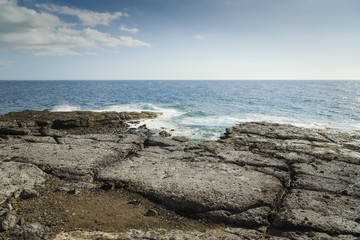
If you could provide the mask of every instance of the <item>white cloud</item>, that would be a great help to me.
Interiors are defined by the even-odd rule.
[[[201,40],[205,38],[201,35],[197,35],[193,37],[195,38],[193,39],[196,39]]]
[[[96,49],[104,47],[112,47],[125,46],[129,47],[142,46],[150,46],[150,44],[128,37],[123,36],[116,38],[107,33],[101,32],[93,28],[88,27],[83,29],[74,29],[67,23],[62,22],[57,16],[48,13],[38,12],[32,9],[18,6],[16,0],[0,0],[0,49],[24,54],[37,55],[76,55],[80,54],[79,50],[84,49],[88,51],[92,49]]]
[[[110,13],[104,13],[96,12],[88,10],[84,10],[75,8],[71,8],[67,6],[61,6],[53,4],[37,4],[36,6],[41,9],[51,12],[68,15],[76,16],[81,21],[83,25],[89,26],[104,25],[109,25],[109,23],[121,17],[122,16],[128,16],[128,14],[126,13],[119,12],[119,11],[112,14]]]
[[[136,33],[140,30],[139,29],[135,28],[128,28],[123,25],[122,24],[119,28],[119,30],[132,33]]]

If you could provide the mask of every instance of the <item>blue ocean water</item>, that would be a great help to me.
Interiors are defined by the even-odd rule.
[[[174,129],[173,135],[186,136],[193,140],[201,140],[216,139],[223,133],[225,128],[240,122],[255,121],[265,121],[283,123],[288,123],[300,126],[322,128],[331,127],[349,131],[360,130],[360,81],[0,81],[0,114],[28,109],[37,110],[50,109],[54,111],[86,110],[103,111],[136,111],[147,110],[164,112],[163,116],[158,119],[145,121],[148,127],[159,129],[163,128],[167,130]]]

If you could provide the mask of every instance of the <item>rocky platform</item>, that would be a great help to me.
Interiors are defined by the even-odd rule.
[[[0,216],[0,236],[20,237],[28,234],[42,238],[67,239],[213,239],[353,239],[360,238],[360,132],[345,133],[328,130],[307,129],[288,125],[261,122],[239,124],[226,130],[224,136],[217,141],[194,143],[182,137],[167,138],[158,136],[146,136],[135,131],[128,131],[126,121],[144,118],[156,118],[156,113],[102,113],[82,112],[60,113],[25,111],[0,116],[0,201],[2,208]],[[170,225],[148,228],[136,225],[139,230],[102,228],[68,229],[62,231],[44,215],[42,225],[35,227],[30,224],[39,224],[26,219],[19,220],[19,212],[23,212],[23,205],[27,203],[39,211],[37,201],[53,203],[41,187],[55,181],[59,184],[107,190],[110,195],[121,189],[137,194],[158,204],[158,211],[143,214],[159,219],[163,215],[161,208],[187,218],[201,220],[203,225],[179,221],[188,228],[174,228]],[[35,229],[44,234],[29,233],[30,229]],[[116,222],[110,212],[108,218]],[[138,205],[139,201],[133,201],[133,205]],[[206,221],[214,224],[206,226]],[[87,202],[84,196],[83,205]],[[41,227],[48,230],[40,231]]]

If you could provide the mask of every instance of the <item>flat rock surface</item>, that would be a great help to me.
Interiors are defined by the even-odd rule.
[[[107,135],[92,134],[88,135],[74,135],[66,136],[58,140],[59,144],[49,141],[46,137],[44,142],[29,142],[27,141],[19,142],[19,139],[14,140],[12,145],[10,140],[5,144],[0,144],[1,155],[3,160],[7,161],[29,163],[36,165],[44,171],[48,172],[58,177],[74,178],[81,179],[85,181],[92,181],[93,176],[100,168],[105,166],[112,162],[120,160],[132,152],[140,149],[142,141],[141,137],[136,135]],[[37,137],[41,139],[43,137]]]
[[[256,208],[262,206],[272,206],[282,188],[281,182],[276,178],[270,175],[233,164],[217,163],[206,161],[206,157],[201,157],[198,160],[196,154],[193,159],[183,159],[176,153],[158,149],[157,153],[145,150],[125,161],[118,162],[99,172],[97,179],[105,181],[112,181],[130,188],[138,192],[156,200],[168,207],[175,210],[194,214],[199,213],[217,210],[224,210],[228,211],[230,215],[246,211],[252,208]]]
[[[62,239],[90,234],[88,239],[92,239],[94,230],[115,232],[124,239],[130,238],[181,239],[187,238],[202,239],[220,238],[229,239],[352,239],[360,237],[360,176],[360,131],[349,133],[327,129],[308,129],[284,124],[264,123],[243,123],[227,129],[223,137],[217,141],[194,143],[178,136],[173,139],[158,136],[147,136],[133,129],[133,134],[127,133],[125,121],[133,119],[157,117],[151,113],[95,113],[87,112],[55,113],[32,111],[0,115],[0,196],[3,202],[0,207],[11,208],[11,196],[17,197],[23,189],[33,190],[49,179],[61,179],[70,183],[62,188],[69,190],[45,194],[42,189],[37,197],[19,201],[14,207],[19,213],[32,203],[34,209],[46,209],[60,197],[64,203],[73,201],[78,198],[78,206],[73,208],[74,215],[62,214],[49,214],[50,210],[32,217],[28,209],[20,213],[26,219],[41,220],[41,224],[58,233],[62,229],[51,224],[60,219],[71,219],[78,228],[82,228],[81,207],[85,202],[87,190],[77,188],[85,187],[97,189],[97,200],[103,204],[92,203],[93,216],[97,216],[96,211],[113,214],[113,210],[100,207],[118,203],[108,196],[115,194],[117,188],[124,188],[154,201],[152,208],[144,209],[142,215],[154,208],[158,215],[143,218],[158,218],[164,213],[163,208],[174,211],[178,214],[208,222],[227,224],[237,227],[239,231],[222,229],[214,231],[206,229],[197,232],[198,225],[178,231],[170,228],[165,231],[147,229],[131,233],[122,232],[121,225],[113,229],[108,217],[104,216],[104,224],[86,222],[89,227],[84,231],[69,229],[57,238]],[[130,200],[132,208],[138,206],[138,200]],[[62,227],[69,226],[64,221]],[[22,206],[20,201],[28,202]]]

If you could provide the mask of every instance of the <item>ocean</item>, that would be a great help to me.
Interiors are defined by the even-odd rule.
[[[164,129],[172,132],[173,136],[185,136],[194,141],[215,140],[223,134],[225,129],[238,123],[253,121],[262,121],[292,124],[298,126],[314,128],[334,128],[340,131],[360,131],[360,81],[154,81],[150,81],[0,81],[0,114],[28,109],[35,110],[69,111],[78,110],[107,111],[156,111],[163,112],[163,116],[154,120],[147,120],[140,124],[145,124],[150,128],[159,130]]]

